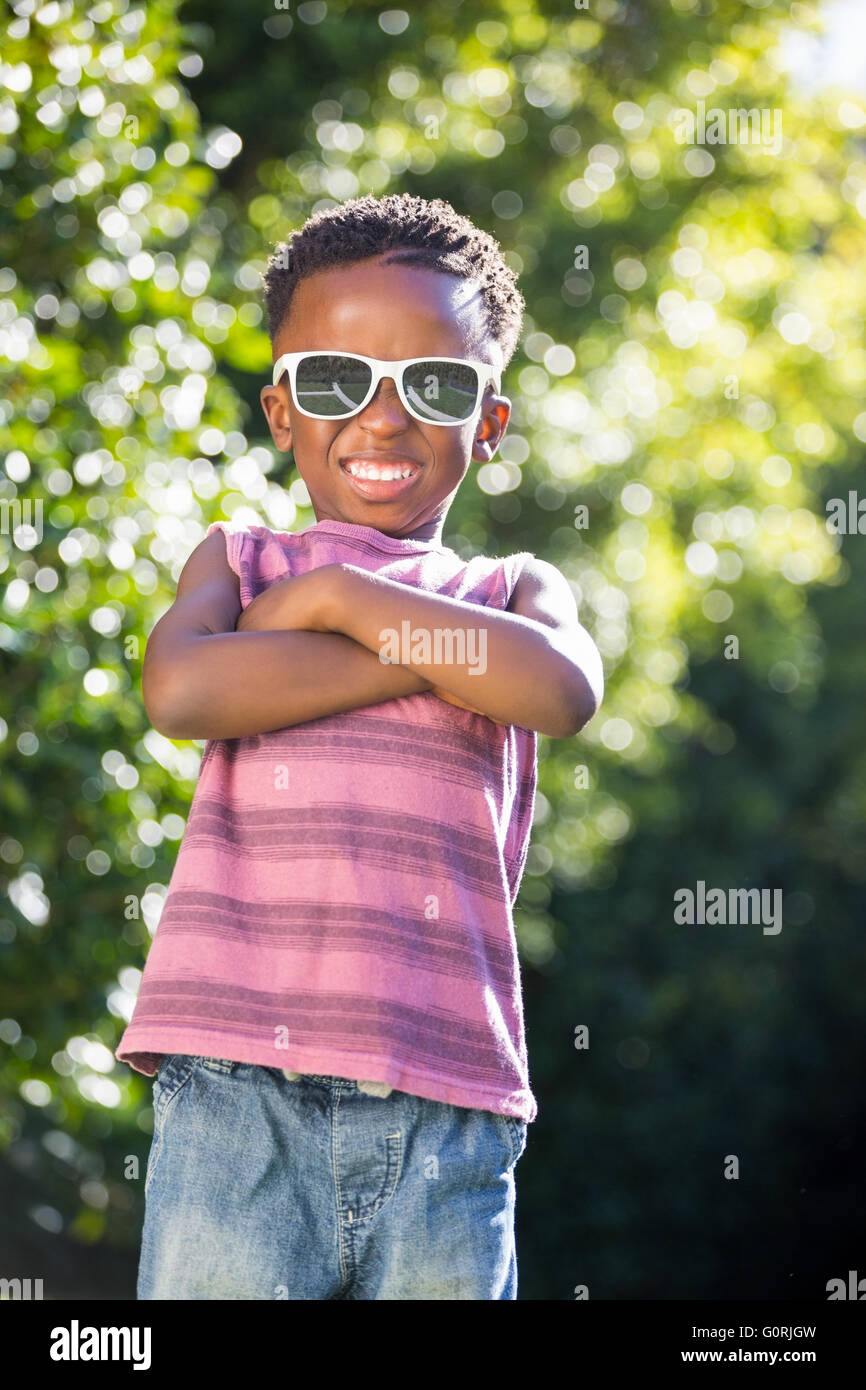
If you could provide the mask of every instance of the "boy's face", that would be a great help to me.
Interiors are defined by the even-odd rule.
[[[316,518],[370,526],[389,535],[439,539],[445,515],[471,461],[489,462],[504,436],[511,404],[488,384],[476,415],[463,424],[446,426],[419,422],[404,408],[392,379],[384,378],[367,407],[348,419],[313,419],[296,410],[285,373],[276,387],[265,387],[260,395],[274,443],[281,452],[293,448],[296,464],[310,495]],[[379,257],[319,272],[304,279],[296,287],[289,315],[273,341],[274,358],[293,351],[338,351],[391,360],[431,355],[482,360],[501,372],[503,364],[499,345],[484,332],[479,287],[451,274],[402,264],[386,264]],[[342,465],[360,456],[385,464],[407,462],[421,466],[397,494],[385,500],[367,494]]]

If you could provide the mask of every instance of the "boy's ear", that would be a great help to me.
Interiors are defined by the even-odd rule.
[[[271,436],[278,450],[285,453],[292,449],[292,434],[288,409],[285,393],[281,385],[263,387],[260,393],[261,404],[268,423]]]
[[[495,396],[487,402],[481,418],[478,431],[473,442],[472,457],[475,461],[483,463],[490,462],[495,455],[505,435],[511,411],[511,400],[501,396]]]

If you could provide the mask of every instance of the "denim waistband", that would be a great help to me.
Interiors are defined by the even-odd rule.
[[[301,1080],[310,1081],[324,1085],[330,1089],[335,1089],[338,1085],[351,1090],[358,1090],[358,1082],[355,1080],[328,1075],[305,1073],[301,1073]]]

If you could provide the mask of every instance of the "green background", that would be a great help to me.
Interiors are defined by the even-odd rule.
[[[827,502],[856,489],[865,433],[866,110],[850,92],[801,93],[782,70],[780,27],[816,31],[821,9],[771,0],[589,0],[589,5],[453,2],[401,11],[341,0],[276,8],[246,1],[28,4],[4,15],[0,140],[0,522],[25,501],[43,504],[42,537],[3,524],[0,549],[0,1276],[44,1278],[46,1297],[133,1298],[151,1117],[149,1080],[114,1061],[187,815],[202,744],[170,742],[149,729],[140,698],[141,655],[190,551],[220,516],[295,531],[315,521],[290,458],[275,454],[257,399],[271,360],[257,285],[270,249],[315,210],[370,191],[442,196],[497,237],[528,302],[524,336],[503,382],[514,411],[498,461],[469,473],[446,522],[444,541],[465,556],[531,550],[565,572],[606,662],[605,705],[577,740],[541,740],[537,821],[516,915],[523,970],[531,1082],[541,1108],[517,1171],[520,1298],[609,1299],[824,1299],[827,1281],[863,1264],[864,725],[863,540],[827,529]],[[710,887],[782,889],[784,926],[675,924],[673,894],[702,880]],[[784,145],[679,143],[674,120],[698,104],[781,113]]]

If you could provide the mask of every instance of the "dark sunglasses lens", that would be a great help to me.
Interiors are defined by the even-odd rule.
[[[372,374],[368,365],[354,358],[336,354],[309,354],[298,363],[295,392],[298,405],[311,413],[324,418],[345,416],[357,410],[368,394]]]
[[[437,424],[454,424],[469,419],[474,412],[478,395],[478,373],[474,367],[459,361],[433,361],[417,362],[404,370],[403,383],[407,399],[424,419]]]

